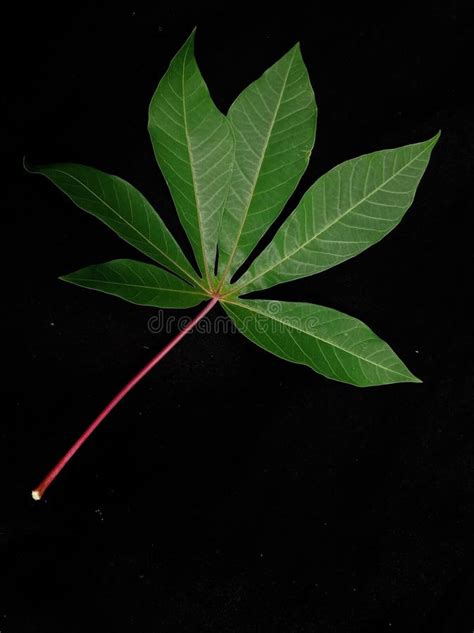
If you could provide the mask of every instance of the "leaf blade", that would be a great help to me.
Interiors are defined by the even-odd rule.
[[[219,237],[219,268],[224,277],[230,278],[244,261],[277,216],[293,192],[307,166],[315,138],[317,109],[309,77],[298,44],[239,95],[229,110],[228,117],[233,129],[236,142],[234,166]]]
[[[391,348],[361,321],[332,309],[313,304],[260,300],[240,300],[223,303],[223,307],[244,335],[259,346],[279,357],[299,364],[303,364],[331,379],[361,387],[407,382],[421,382],[406,367]]]
[[[135,304],[164,308],[183,308],[192,307],[202,302],[208,296],[203,292],[199,291],[172,274],[153,265],[129,259],[119,259],[96,265],[89,266],[60,277],[60,279],[75,285],[113,295]]]
[[[191,243],[199,267],[210,283],[216,255],[218,232],[233,161],[233,136],[226,118],[214,104],[194,58],[194,31],[173,59],[167,71],[159,83],[150,103],[148,127],[156,159],[169,187],[181,222]]]
[[[439,137],[439,133],[427,141],[390,150],[383,150],[344,162],[323,175],[305,194],[295,210],[278,230],[273,240],[256,259],[236,285],[240,291],[251,292],[317,273],[340,263],[356,255],[381,239],[397,225],[412,203],[416,189],[427,166],[431,152]]]
[[[146,255],[194,284],[199,285],[199,280],[196,273],[167,227],[145,197],[131,184],[120,178],[90,167],[69,163],[65,163],[36,167],[27,167],[28,171],[44,175],[74,202],[78,207],[96,217],[109,227],[120,237]]]

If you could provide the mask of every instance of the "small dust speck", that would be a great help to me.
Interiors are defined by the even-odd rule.
[[[415,350],[415,353],[418,354],[419,354],[419,350]]]
[[[55,326],[55,322],[50,322],[50,326],[53,327]]]

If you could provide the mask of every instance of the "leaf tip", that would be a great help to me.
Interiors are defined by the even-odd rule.
[[[298,41],[297,41],[290,50],[289,53],[291,53],[295,56],[300,57],[302,56],[301,49],[301,43]]]
[[[426,143],[432,147],[434,147],[437,143],[440,138],[441,134],[441,128],[433,137],[429,139]]]
[[[27,173],[32,174],[37,174],[44,175],[42,166],[30,163],[24,155],[22,161],[23,167]]]
[[[424,382],[416,376],[410,371],[406,368],[405,368],[407,372],[406,377],[402,382],[406,382],[418,384],[422,384]]]
[[[189,46],[192,49],[194,49],[194,44],[197,27],[196,24],[191,31],[191,32],[186,41],[185,45]]]
[[[22,160],[22,164],[25,171],[29,173],[34,173],[34,169],[32,165],[31,166],[27,160],[26,156],[23,156]]]

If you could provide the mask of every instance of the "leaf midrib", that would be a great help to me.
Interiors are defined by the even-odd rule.
[[[200,238],[200,243],[204,269],[204,273],[206,277],[209,289],[211,286],[207,260],[205,252],[204,236],[201,218],[200,206],[196,184],[197,180],[194,168],[193,161],[192,147],[190,142],[187,119],[185,87],[185,71],[188,54],[190,46],[188,46],[185,53],[183,61],[181,78],[182,82],[182,94],[183,114],[184,128],[190,166],[191,174],[193,182],[193,191],[196,209],[196,213]]]
[[[176,266],[185,276],[204,290],[206,289],[174,260],[157,246],[124,217],[92,190],[83,182],[78,178],[73,175],[56,168],[52,168],[51,171],[55,171],[74,180],[78,183],[98,200],[108,208],[119,218],[129,226],[130,228],[147,242],[165,258]]]
[[[398,176],[403,170],[407,169],[410,165],[427,151],[434,145],[434,141],[428,146],[426,147],[418,154],[396,172],[389,178],[381,183],[380,185],[349,208],[344,213],[340,215],[334,220],[328,224],[316,234],[307,240],[290,253],[281,259],[276,263],[248,281],[243,285],[237,288],[234,292],[238,293],[266,274],[279,266],[298,252],[306,247],[311,242],[318,238],[335,224],[345,217],[355,209],[366,201],[380,190],[394,178]]]
[[[222,277],[224,281],[230,269],[238,247],[240,240],[246,221],[250,207],[254,198],[255,191],[260,175],[263,163],[267,152],[270,139],[281,105],[283,94],[286,88],[291,68],[293,64],[296,51],[296,48],[295,48],[284,80],[282,86],[275,111],[271,121],[262,153],[252,186],[250,195],[248,196],[248,200],[245,211],[228,263]]]
[[[226,301],[225,303],[238,306],[260,315],[267,318],[272,319],[286,326],[304,334],[333,347],[362,361],[373,365],[388,372],[401,376],[405,378],[409,377],[409,374],[404,374],[395,370],[391,369],[367,359],[341,347],[330,341],[301,329],[292,324],[280,319],[276,318],[275,315],[270,315],[247,305],[247,303],[234,302]]]
[[[75,283],[76,281],[81,282],[85,282],[97,284],[101,284],[116,285],[124,287],[147,289],[151,290],[168,292],[172,292],[197,295],[200,296],[207,296],[198,291],[188,290],[172,289],[156,286],[151,286],[136,284],[104,280],[93,279],[83,278],[84,277],[73,278],[68,275],[60,278],[64,280]]]

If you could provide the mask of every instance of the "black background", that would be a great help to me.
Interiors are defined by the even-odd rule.
[[[214,11],[98,5],[29,11],[19,20],[24,63],[16,73],[18,87],[4,98],[9,110],[6,146],[16,172],[7,192],[9,231],[3,238],[17,250],[8,267],[24,286],[15,331],[4,335],[17,351],[14,397],[17,414],[2,420],[3,475],[0,535],[3,550],[0,625],[1,633],[150,632],[472,632],[474,480],[472,417],[472,318],[466,306],[472,238],[472,100],[460,88],[471,81],[464,65],[470,22],[459,3],[447,2],[416,17],[415,7],[343,8],[303,10],[294,5],[260,18],[236,4]],[[147,104],[170,59],[197,23],[197,59],[218,106],[225,111],[237,94],[299,39],[320,106],[316,150],[294,200],[320,175],[340,161],[374,150],[424,140],[444,130],[411,210],[395,232],[362,255],[321,275],[270,290],[264,296],[325,304],[359,317],[389,342],[424,383],[363,390],[328,381],[306,369],[274,358],[236,334],[192,334],[133,391],[69,465],[41,503],[33,503],[29,492],[107,401],[171,336],[150,333],[146,323],[157,312],[61,283],[57,276],[88,264],[137,254],[94,218],[78,210],[47,181],[21,172],[21,155],[36,163],[75,160],[121,175],[143,191],[177,235],[182,237],[163,179],[156,168],[146,129]]]

